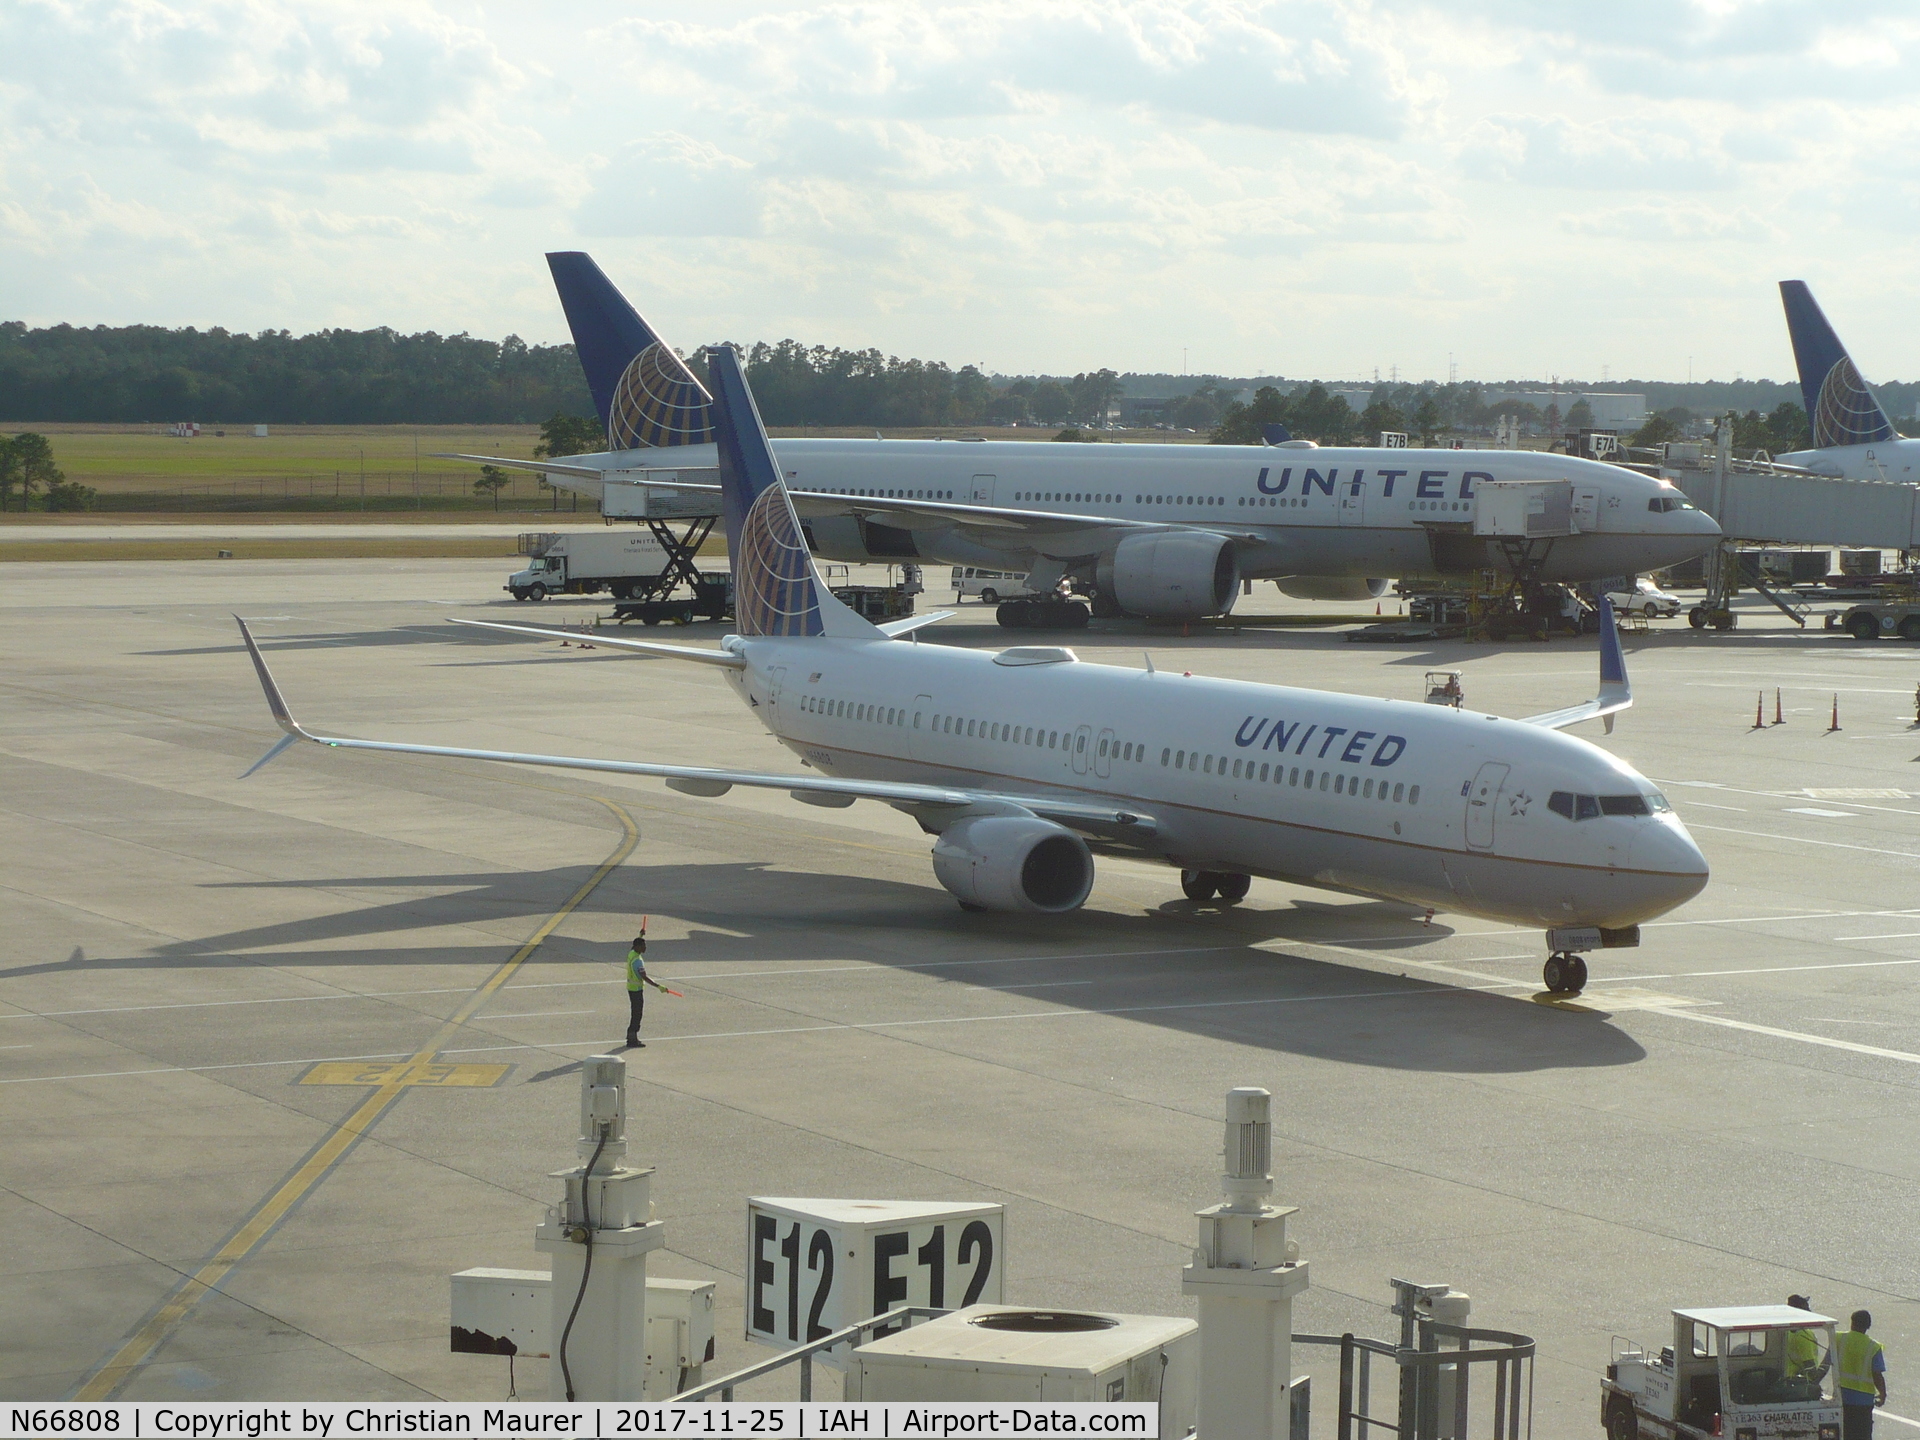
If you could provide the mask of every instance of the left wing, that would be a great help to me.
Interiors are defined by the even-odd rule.
[[[1103,839],[1145,844],[1158,830],[1151,817],[1110,806],[957,787],[779,774],[364,740],[313,733],[295,719],[245,622],[235,617],[275,721],[286,734],[241,777],[253,774],[300,739],[332,748],[470,759],[662,778],[668,787],[690,795],[712,797],[726,794],[733,786],[787,790],[796,800],[829,807],[847,806],[859,799],[879,800],[917,815],[938,831],[964,814],[1030,814]]]
[[[1606,733],[1613,733],[1613,714],[1631,706],[1632,699],[1613,609],[1604,594],[1599,598],[1600,650],[1600,685],[1595,699],[1574,706],[1525,718],[1522,722],[1552,729],[1559,729],[1594,718],[1604,718]]]

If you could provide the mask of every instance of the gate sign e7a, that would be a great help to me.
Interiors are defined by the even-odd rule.
[[[1004,1206],[986,1203],[754,1197],[748,1203],[745,1322],[747,1339],[778,1348],[793,1348],[903,1305],[951,1309],[978,1303],[1002,1303],[1005,1262]]]

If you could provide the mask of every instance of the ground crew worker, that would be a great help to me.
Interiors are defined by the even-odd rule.
[[[1874,1407],[1885,1404],[1887,1396],[1883,1347],[1867,1334],[1872,1322],[1868,1310],[1856,1310],[1851,1317],[1851,1329],[1838,1336],[1835,1347],[1838,1384],[1843,1404],[1843,1440],[1872,1440]]]
[[[629,996],[630,1017],[626,1037],[626,1047],[645,1048],[645,1042],[638,1037],[643,1016],[646,985],[655,984],[647,974],[644,962],[646,940],[644,935],[637,935],[633,939],[626,961],[626,984]]]
[[[1795,1329],[1788,1332],[1785,1350],[1785,1372],[1788,1379],[1807,1373],[1822,1377],[1826,1369],[1818,1339],[1814,1331],[1809,1329]],[[1786,1304],[1796,1309],[1811,1311],[1810,1298],[1802,1295],[1790,1295]]]

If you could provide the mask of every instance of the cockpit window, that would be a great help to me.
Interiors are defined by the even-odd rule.
[[[1601,816],[1644,816],[1671,810],[1671,805],[1658,793],[1648,795],[1634,794],[1600,796],[1579,795],[1564,791],[1553,791],[1548,802],[1548,809],[1566,819],[1580,821]]]
[[[1689,501],[1678,497],[1663,496],[1649,499],[1647,509],[1653,513],[1666,513],[1679,510],[1686,510],[1695,508]]]

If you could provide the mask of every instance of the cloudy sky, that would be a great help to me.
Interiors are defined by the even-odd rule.
[[[474,3],[468,0],[7,0],[0,8],[0,320],[261,327],[375,326],[565,339],[541,252],[587,248],[673,343],[790,336],[1012,370],[1140,369],[1367,376],[1501,379],[1514,376],[1787,377],[1792,370],[1774,282],[1807,278],[1870,380],[1920,375],[1920,4],[1915,0],[1248,0],[892,0],[883,4]]]

